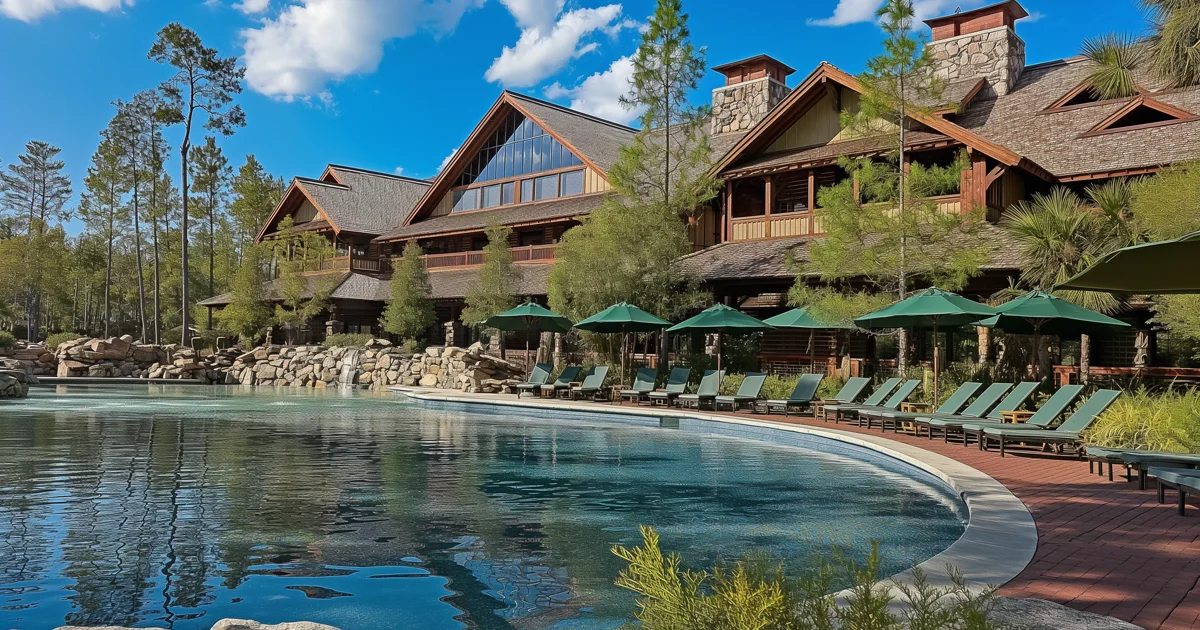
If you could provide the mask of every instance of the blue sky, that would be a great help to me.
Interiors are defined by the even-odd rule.
[[[225,55],[236,55],[247,65],[247,86],[239,101],[247,113],[248,126],[221,143],[235,165],[252,152],[275,174],[315,176],[330,162],[420,177],[432,177],[448,154],[462,141],[504,87],[611,117],[630,116],[615,104],[629,65],[621,60],[636,49],[639,25],[653,9],[653,0],[385,0],[0,0],[0,163],[12,162],[30,138],[58,144],[73,176],[82,178],[102,128],[113,113],[111,101],[157,85],[168,73],[145,57],[158,29],[172,20],[191,27]],[[881,33],[868,17],[881,0],[685,0],[695,44],[707,46],[710,66],[765,52],[797,68],[792,85],[823,59],[854,73],[877,51]],[[1027,41],[1029,63],[1072,56],[1084,37],[1112,30],[1141,30],[1143,22],[1133,0],[1023,0],[1033,17],[1018,23],[1018,33]],[[985,5],[984,0],[917,0],[918,10],[929,16]],[[695,97],[703,101],[722,78],[711,71]]]

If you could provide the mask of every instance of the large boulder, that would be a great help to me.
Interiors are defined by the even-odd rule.
[[[28,385],[10,373],[0,373],[0,398],[23,398],[28,396]]]
[[[1028,630],[1140,630],[1139,626],[1117,619],[1077,610],[1042,599],[1023,599],[999,597],[995,599],[989,621],[1000,627]]]

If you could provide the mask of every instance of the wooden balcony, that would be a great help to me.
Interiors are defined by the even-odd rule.
[[[741,241],[821,235],[825,232],[821,219],[812,212],[794,212],[788,213],[737,218],[730,220],[730,241]],[[961,214],[963,205],[959,194],[928,198],[935,203],[940,211],[950,214]]]
[[[469,251],[440,254],[428,254],[424,256],[427,268],[432,271],[449,269],[474,267],[482,265],[486,259],[484,251]],[[555,258],[556,244],[513,247],[511,251],[514,264],[533,264],[554,262]],[[394,255],[389,261],[388,268],[396,262],[399,257]]]

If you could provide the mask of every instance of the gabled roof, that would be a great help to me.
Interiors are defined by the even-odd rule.
[[[499,97],[439,174],[433,179],[429,188],[400,225],[407,226],[414,223],[419,217],[427,216],[452,187],[456,178],[481,148],[495,128],[511,110],[515,110],[536,122],[547,132],[601,176],[607,178],[607,172],[617,159],[620,147],[630,141],[637,131],[629,127],[569,109],[558,105],[506,90]]]
[[[558,219],[566,219],[588,214],[600,206],[606,196],[602,193],[558,198],[525,204],[503,206],[491,209],[452,213],[397,227],[373,240],[381,242],[401,240],[430,235],[481,231],[493,223],[515,227],[528,224],[536,224]]]
[[[716,163],[713,169],[714,174],[720,173],[742,159],[757,155],[768,147],[774,139],[802,116],[823,94],[824,87],[829,81],[862,94],[863,88],[858,79],[823,61],[818,67],[777,106]],[[910,118],[936,132],[952,138],[1006,166],[1017,166],[1047,180],[1053,179],[1051,175],[1035,162],[968,129],[962,127],[940,116],[921,112],[912,112]]]
[[[259,239],[288,212],[294,210],[302,199],[308,199],[316,208],[320,216],[318,220],[327,223],[337,234],[342,232],[371,235],[378,235],[394,227],[411,209],[429,186],[429,182],[390,174],[338,165],[328,165],[320,179],[295,177],[258,235]]]

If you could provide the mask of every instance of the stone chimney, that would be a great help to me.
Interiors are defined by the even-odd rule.
[[[747,131],[760,121],[789,94],[790,90],[786,85],[786,77],[796,71],[781,62],[766,55],[758,56],[714,67],[715,71],[722,73],[726,78],[725,86],[713,90],[711,123],[713,135]]]
[[[1025,66],[1025,42],[1015,34],[1014,26],[1016,21],[1029,15],[1016,0],[1007,1],[968,11],[926,20],[933,32],[931,41],[927,46],[934,61],[936,74],[949,83],[980,77],[988,79],[988,86],[983,89],[987,94],[1006,95],[1015,85]]]

